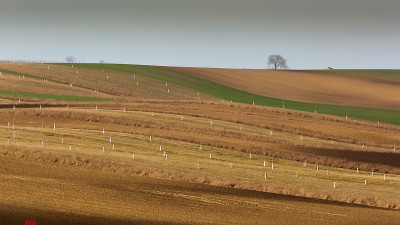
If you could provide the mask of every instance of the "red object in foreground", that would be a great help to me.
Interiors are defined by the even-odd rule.
[[[36,220],[25,220],[25,225],[36,225]]]

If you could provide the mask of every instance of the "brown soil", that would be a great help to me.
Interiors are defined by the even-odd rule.
[[[236,69],[193,68],[175,67],[168,67],[168,68],[194,75],[231,87],[266,96],[291,100],[332,104],[356,106],[400,110],[400,100],[399,96],[400,90],[400,81],[383,78],[364,76],[353,74],[346,74],[311,71],[284,71],[262,70]]]
[[[122,174],[117,171],[113,172],[56,163],[35,161],[26,158],[18,159],[13,156],[1,154],[0,159],[1,200],[0,209],[1,213],[0,224],[23,224],[25,220],[36,220],[38,224],[152,224],[156,223],[193,224],[203,223],[224,224],[259,224],[263,223],[284,224],[304,223],[315,224],[327,223],[332,224],[393,224],[399,221],[398,211],[386,210],[329,201],[318,200],[252,191],[211,186],[207,185]]]

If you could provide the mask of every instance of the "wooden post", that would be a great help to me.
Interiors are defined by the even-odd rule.
[[[265,172],[264,175],[264,179],[267,180],[267,172]]]
[[[160,149],[158,150],[162,151],[162,146],[160,144]]]
[[[70,144],[69,148],[71,152],[72,149],[72,146]]]
[[[274,167],[274,163],[272,158],[272,163],[271,168],[273,171]]]
[[[103,145],[102,149],[104,153],[105,150],[105,147]]]
[[[252,156],[251,151],[249,157],[251,160]]]
[[[272,136],[272,129],[270,132],[270,136]]]
[[[212,159],[212,154],[210,152],[210,159]]]

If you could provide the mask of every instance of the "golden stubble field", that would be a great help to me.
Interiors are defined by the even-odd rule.
[[[400,98],[398,97],[400,92],[400,81],[395,79],[372,77],[353,74],[346,74],[317,71],[283,71],[244,69],[232,69],[177,67],[168,67],[168,68],[183,72],[213,81],[228,86],[247,91],[253,93],[276,98],[299,101],[343,105],[400,110]]]
[[[52,162],[46,162],[0,154],[1,199],[0,208],[1,213],[0,224],[24,224],[25,220],[35,219],[38,224],[184,224],[291,224],[296,223],[319,224],[323,223],[338,224],[389,224],[398,221],[398,211],[380,209],[364,207],[348,204],[342,204],[295,197],[192,183],[153,178],[89,168],[73,165],[65,165]]]
[[[95,104],[70,104],[68,110],[64,104],[46,104],[40,110],[37,104],[18,105],[13,111],[12,105],[3,105],[0,111],[0,153],[5,160],[28,160],[54,168],[66,166],[74,170],[91,173],[106,171],[116,178],[126,176],[152,183],[154,178],[162,184],[174,181],[192,187],[206,184],[228,193],[234,188],[256,191],[261,197],[264,192],[329,200],[329,207],[344,202],[394,209],[400,209],[399,153],[392,148],[399,143],[399,128],[395,126],[320,115],[239,104],[225,104],[213,102],[178,101],[152,101],[133,102],[128,104],[102,103],[95,110]],[[219,220],[189,220],[193,217],[165,216],[162,212],[159,221],[203,222],[222,222]],[[249,205],[239,203],[243,214],[225,221],[243,223]],[[353,218],[336,216],[330,218],[322,213],[323,217],[332,221],[359,221],[362,216]],[[31,197],[42,204],[52,205],[33,189]],[[154,222],[151,213],[142,212],[140,218],[146,222]],[[33,211],[33,207],[7,199],[8,203]],[[76,201],[83,202],[87,194],[77,193],[71,194]],[[128,209],[135,201],[125,201],[122,194],[112,200],[125,202]],[[270,200],[257,197],[246,201],[263,201],[257,204],[260,208]],[[380,210],[347,205],[351,209],[373,211],[379,214]],[[213,200],[206,200],[204,211],[213,210]],[[4,183],[12,190],[14,178],[3,178]],[[296,203],[284,202],[285,207],[298,204],[304,200],[296,199]],[[83,215],[99,217],[95,209]],[[303,221],[317,222],[313,216],[305,216]],[[285,215],[280,213],[275,222],[285,221]],[[79,211],[64,209],[64,213],[83,214]],[[168,195],[163,201],[174,201],[168,191]],[[344,212],[333,206],[331,213]],[[203,195],[198,193],[189,199],[196,199]],[[395,217],[399,215],[390,211],[383,211]],[[108,218],[115,218],[115,212],[109,213]],[[171,210],[179,211],[179,207],[171,206]],[[219,192],[211,191],[213,195],[220,196]],[[258,216],[251,220],[258,224]],[[93,195],[102,191],[93,189]],[[224,208],[233,213],[229,205]],[[128,212],[123,220],[131,217]],[[363,148],[361,143],[370,143]],[[10,174],[16,171],[11,166]],[[72,206],[71,199],[65,199]],[[159,209],[151,212],[158,213]],[[53,196],[50,201],[55,201]]]

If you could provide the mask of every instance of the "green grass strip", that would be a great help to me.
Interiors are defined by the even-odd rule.
[[[353,74],[369,76],[376,77],[394,79],[400,79],[400,70],[392,69],[334,69],[332,70],[324,70],[322,71],[341,73]]]

